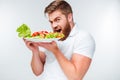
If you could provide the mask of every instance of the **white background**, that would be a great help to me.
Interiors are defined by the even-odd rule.
[[[75,22],[83,29],[84,29],[92,34],[96,42],[96,49],[95,54],[93,58],[93,61],[84,79],[85,80],[120,80],[120,0],[66,0],[72,5],[73,9]],[[37,31],[45,29],[46,30],[51,30],[50,25],[44,15],[44,8],[53,0],[4,0],[0,0],[0,80],[39,80],[32,72],[30,65],[31,59],[32,54],[31,53],[25,45],[22,39],[18,38],[16,30],[18,26],[19,26],[24,23],[31,27],[32,32],[33,31]]]

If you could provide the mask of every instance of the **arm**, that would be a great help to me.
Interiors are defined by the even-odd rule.
[[[87,57],[83,56],[79,54],[73,54],[71,60],[69,60],[66,58],[64,56],[61,52],[62,51],[56,50],[54,53],[62,69],[68,78],[70,80],[82,80],[82,79],[87,71],[90,65],[91,61],[91,59]]]
[[[45,61],[45,57],[46,57],[44,53],[40,51],[39,50],[37,43],[31,42],[24,39],[24,41],[27,47],[31,50],[33,55],[32,54],[31,67],[33,72],[36,76],[40,75],[43,71],[43,69]]]
[[[33,53],[31,62],[31,66],[33,73],[37,76],[39,76],[43,71],[43,69],[45,61],[45,57],[46,57],[44,53],[37,51],[39,52],[31,52]]]
[[[50,42],[52,43],[39,43],[39,45],[51,51],[52,51],[59,63],[63,71],[69,80],[82,80],[82,79],[87,71],[91,62],[91,59],[87,57],[83,56],[79,54],[73,54],[71,60],[68,60],[59,49],[57,46],[58,45],[54,42]]]

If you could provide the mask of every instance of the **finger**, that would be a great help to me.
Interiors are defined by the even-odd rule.
[[[39,44],[35,42],[32,43],[36,46],[39,46]]]
[[[50,42],[53,43],[57,43],[54,41]]]
[[[24,39],[23,37],[23,41],[26,41],[25,37]]]
[[[25,44],[29,46],[32,46],[33,44],[33,42],[25,40]]]
[[[24,37],[23,40],[24,42],[28,42]]]

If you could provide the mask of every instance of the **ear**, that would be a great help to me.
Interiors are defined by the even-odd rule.
[[[68,20],[70,23],[73,19],[73,15],[74,14],[70,13],[68,15]]]

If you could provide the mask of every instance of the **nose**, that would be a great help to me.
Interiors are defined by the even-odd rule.
[[[58,26],[56,22],[53,22],[52,26],[54,29],[58,27],[56,26]]]

